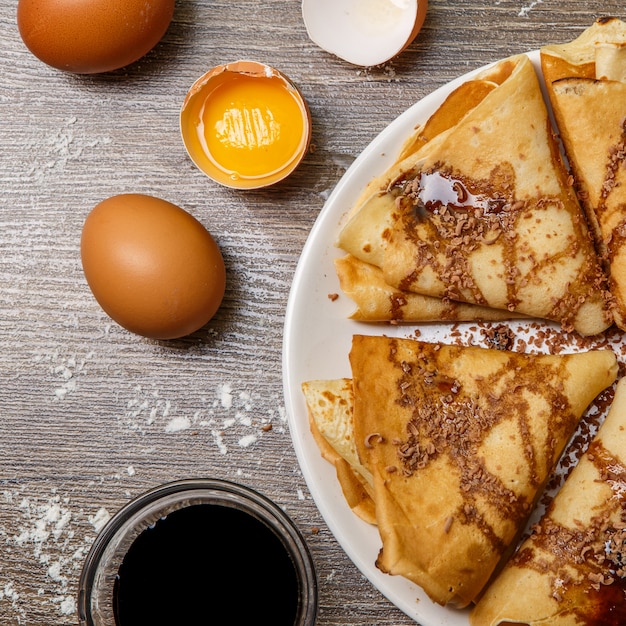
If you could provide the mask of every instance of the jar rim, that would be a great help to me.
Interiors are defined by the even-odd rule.
[[[97,589],[99,582],[98,570],[106,563],[108,550],[114,541],[128,540],[128,535],[134,530],[137,536],[162,516],[162,508],[169,506],[173,510],[196,504],[229,506],[250,514],[259,521],[264,522],[277,537],[290,557],[295,569],[299,589],[298,610],[294,626],[313,626],[317,615],[318,597],[318,584],[312,555],[302,533],[289,516],[275,503],[266,496],[251,488],[228,480],[208,478],[197,478],[172,481],[148,490],[133,499],[115,513],[101,530],[89,550],[80,575],[78,589],[78,613],[80,626],[101,626],[93,619],[92,596]],[[137,532],[137,525],[144,525]]]

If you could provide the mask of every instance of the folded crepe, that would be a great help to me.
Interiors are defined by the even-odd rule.
[[[354,301],[356,308],[349,318],[356,320],[371,322],[382,322],[386,321],[401,322],[468,321],[500,321],[518,317],[506,311],[413,293],[394,288],[385,282],[382,270],[376,266],[362,261],[350,254],[335,260],[335,266],[342,292]]]
[[[330,445],[366,480],[383,545],[376,564],[383,572],[403,576],[421,586],[432,600],[442,605],[467,606],[478,595],[501,560],[507,555],[533,508],[534,502],[586,407],[598,393],[614,381],[617,368],[615,356],[610,350],[566,355],[528,355],[484,348],[449,346],[409,340],[356,335],[351,349],[352,387],[347,379],[306,383],[317,388],[317,394],[306,397],[309,412]],[[345,390],[338,402],[337,387]]]
[[[465,114],[480,103],[488,93],[496,88],[498,77],[492,74],[490,80],[479,79],[466,81],[452,91],[431,117],[412,134],[405,142],[396,162],[400,162],[413,154],[435,137],[458,123]]]
[[[324,458],[335,466],[336,475],[344,496],[352,511],[368,523],[375,524],[375,509],[371,473],[360,463],[354,439],[352,416],[354,401],[351,379],[306,381],[302,383],[302,390],[307,404],[310,430]]]
[[[621,626],[626,623],[626,378],[618,383],[612,407],[598,433],[569,476],[531,535],[521,546],[470,614],[470,625],[475,626],[496,626],[500,624],[514,624],[564,626],[583,624],[601,624],[605,626]]]
[[[609,279],[609,289],[614,299],[614,320],[621,329],[626,329],[626,23],[616,18],[605,18],[597,21],[576,39],[567,44],[547,46],[540,50],[542,70],[556,122],[571,169],[578,194],[594,234],[598,250],[605,262]]]
[[[403,150],[404,159],[397,162],[377,180],[370,183],[339,235],[337,245],[351,255],[381,268],[385,282],[396,289],[553,320],[584,335],[598,334],[613,323],[606,304],[606,282],[586,223],[551,131],[550,120],[535,71],[526,54],[504,60],[481,73],[475,80],[487,88],[455,117],[446,113],[425,138],[418,128]]]

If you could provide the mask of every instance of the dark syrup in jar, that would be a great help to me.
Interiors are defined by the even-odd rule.
[[[297,616],[299,585],[295,566],[282,541],[264,522],[241,510],[227,506],[197,503],[170,513],[136,538],[123,560],[114,586],[113,597],[116,625],[121,626],[147,626],[192,624],[196,626],[223,623],[235,626],[265,623],[275,626],[293,626]]]

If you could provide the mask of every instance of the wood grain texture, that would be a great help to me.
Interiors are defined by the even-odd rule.
[[[508,55],[538,48],[544,43],[570,40],[601,15],[626,16],[622,0],[431,0],[423,31],[402,55],[381,67],[365,69],[353,67],[317,48],[307,37],[297,0],[178,0],[172,25],[159,46],[131,67],[101,76],[71,76],[44,66],[25,49],[15,25],[16,0],[0,0],[0,625],[63,626],[76,623],[75,600],[79,571],[101,521],[146,489],[177,478],[208,476],[235,480],[263,492],[285,508],[306,536],[317,566],[320,585],[320,626],[359,625],[406,625],[414,623],[378,593],[347,558],[327,528],[309,494],[291,446],[282,393],[281,358],[284,312],[298,256],[324,201],[354,158],[397,116],[422,97],[461,74]],[[222,247],[229,277],[224,306],[208,327],[183,340],[159,343],[131,335],[109,320],[93,299],[82,274],[78,246],[84,219],[96,202],[119,192],[149,193],[176,203],[201,219]],[[313,147],[298,170],[286,181],[270,189],[244,193],[217,187],[194,168],[183,150],[178,127],[178,111],[188,87],[212,65],[244,58],[262,61],[279,68],[298,84],[310,106],[313,123]]]

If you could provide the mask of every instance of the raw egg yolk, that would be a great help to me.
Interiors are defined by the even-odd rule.
[[[216,167],[234,181],[240,178],[262,178],[280,172],[302,155],[307,134],[305,126],[306,115],[295,95],[280,77],[255,76],[243,74],[232,74],[229,79],[208,90],[205,97],[200,97],[194,121],[196,132],[191,138],[192,142],[197,142],[194,152],[210,162],[208,166]]]

